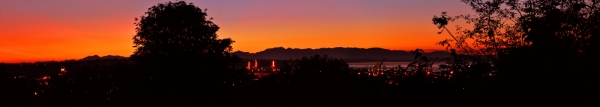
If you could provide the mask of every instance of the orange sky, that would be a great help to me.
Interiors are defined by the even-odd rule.
[[[443,49],[445,48],[434,43],[450,37],[446,34],[438,35],[436,26],[432,24],[431,19],[434,15],[438,15],[443,11],[448,11],[450,15],[468,14],[472,12],[468,6],[460,1],[442,0],[429,0],[425,1],[407,0],[383,0],[379,1],[361,0],[299,0],[295,1],[263,0],[242,1],[238,0],[186,0],[201,8],[208,8],[208,16],[214,18],[214,22],[222,28],[217,33],[221,38],[229,37],[236,41],[233,45],[234,49],[249,52],[258,52],[267,48],[278,47],[307,48],[336,47],[358,47],[365,48],[378,47],[399,50],[412,50],[416,48],[433,49]],[[3,0],[0,4],[0,62],[26,62],[74,59],[79,59],[89,55],[113,55],[130,56],[133,52],[131,37],[135,34],[134,17],[142,15],[150,7],[167,0],[123,0],[119,1],[97,0],[58,0],[54,1],[34,0],[27,1]]]

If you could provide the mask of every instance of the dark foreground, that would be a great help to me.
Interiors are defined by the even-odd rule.
[[[2,77],[2,107],[21,106],[162,106],[346,106],[486,106],[544,106],[548,105],[559,106],[593,106],[598,104],[598,86],[580,87],[569,87],[557,89],[547,88],[538,84],[512,84],[493,75],[472,76],[468,77],[464,74],[457,73],[450,76],[446,74],[405,74],[401,72],[380,74],[376,76],[363,74],[359,76],[356,71],[331,73],[327,72],[318,72],[299,74],[292,74],[283,71],[276,73],[251,72],[242,70],[204,76],[213,80],[193,79],[189,78],[201,76],[181,76],[181,78],[164,78],[127,72],[123,73],[122,69],[114,68],[113,71],[107,70],[95,70],[98,72],[71,72],[59,75],[41,76],[22,76],[6,75]]]

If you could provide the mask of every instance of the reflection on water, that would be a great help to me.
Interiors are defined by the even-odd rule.
[[[399,66],[402,67],[406,68],[411,62],[386,62],[382,63],[383,68],[392,69]],[[352,63],[348,63],[349,67],[354,68],[367,68],[371,67],[378,62],[350,62]],[[440,62],[438,63],[433,64],[432,69],[435,71],[439,71],[439,66],[436,65],[447,64],[444,62]]]
[[[375,71],[368,68],[355,68],[353,72],[359,76],[365,76],[373,78],[382,78],[384,83],[384,84],[395,85],[399,85],[401,81],[406,81],[412,79],[420,79],[428,82],[435,83],[451,81],[455,80],[457,76],[462,77],[457,79],[470,78],[475,78],[473,77],[482,78],[486,78],[491,79],[497,74],[494,72],[490,72],[478,74],[474,74],[465,72],[457,72],[447,69],[443,69],[435,71],[433,70],[417,70],[395,69],[387,69],[379,71]]]

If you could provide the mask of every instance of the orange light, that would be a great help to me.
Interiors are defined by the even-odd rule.
[[[251,65],[251,62],[249,61],[248,60],[247,69],[250,69]]]
[[[45,76],[41,78],[41,80],[45,80],[51,78],[47,76]]]
[[[275,61],[273,59],[272,63],[272,67],[275,67]]]
[[[255,62],[255,66],[253,67],[258,68],[258,64],[256,59]]]

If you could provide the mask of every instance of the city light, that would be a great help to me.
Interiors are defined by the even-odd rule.
[[[251,62],[249,60],[246,68],[249,69],[250,69],[251,65]]]
[[[61,76],[67,73],[67,71],[65,67],[61,67],[60,70],[59,74],[57,75]]]
[[[272,61],[272,66],[274,69],[275,65],[275,61]]]
[[[49,76],[45,76],[39,79],[44,80],[50,79],[50,77]]]
[[[258,63],[256,59],[255,62],[254,68],[258,68]]]

